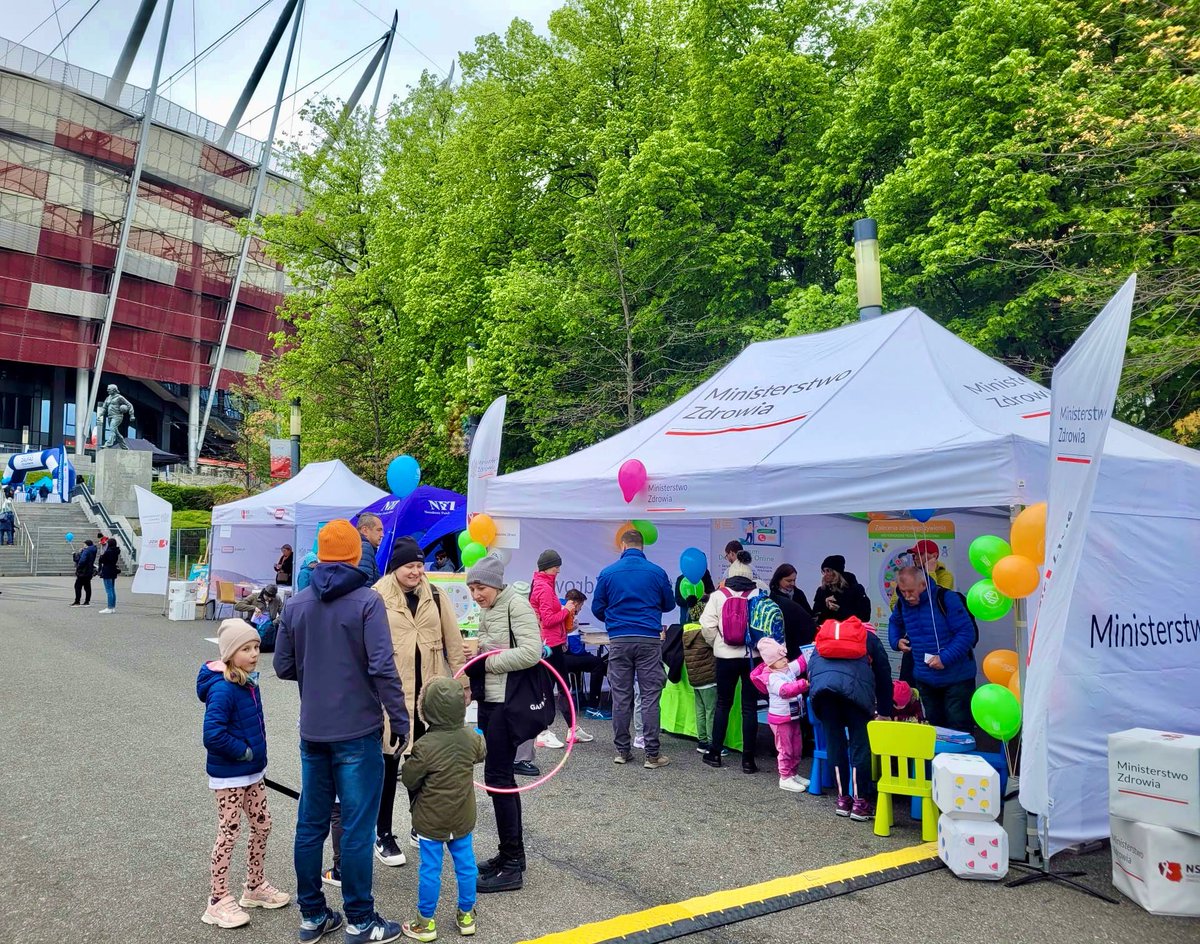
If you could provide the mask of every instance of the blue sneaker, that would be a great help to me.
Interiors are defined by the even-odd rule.
[[[612,720],[612,712],[601,708],[587,708],[584,712],[585,717],[596,720]]]
[[[324,936],[340,929],[344,923],[342,913],[329,909],[323,919],[318,921],[306,919],[302,920],[298,936],[299,944],[310,944],[319,940]]]
[[[345,941],[349,944],[387,944],[400,938],[403,932],[401,924],[389,921],[376,913],[370,921],[362,925],[347,924],[345,934]]]

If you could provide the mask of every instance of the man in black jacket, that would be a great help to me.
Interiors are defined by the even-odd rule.
[[[84,540],[84,547],[73,555],[75,566],[74,602],[69,606],[90,606],[91,592],[91,581],[95,573],[95,563],[98,551],[91,540]],[[81,593],[85,597],[81,604]]]

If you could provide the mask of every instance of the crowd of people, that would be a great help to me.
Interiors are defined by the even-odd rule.
[[[695,693],[698,746],[706,765],[721,767],[729,753],[723,742],[740,689],[741,769],[755,775],[759,694],[765,696],[781,790],[801,793],[809,784],[800,774],[808,699],[824,733],[836,784],[835,814],[859,821],[871,817],[874,796],[866,725],[874,717],[910,719],[970,730],[969,701],[974,682],[975,627],[960,596],[944,587],[932,555],[918,555],[900,573],[886,644],[912,658],[911,678],[894,681],[884,641],[865,625],[871,614],[867,593],[839,554],[826,557],[811,606],[790,563],[779,566],[765,586],[754,577],[752,555],[735,541],[726,550],[727,570],[718,584],[706,573],[698,585],[675,580],[646,556],[642,534],[633,529],[620,536],[621,556],[598,574],[590,612],[607,629],[607,657],[585,651],[573,629],[586,599],[578,591],[558,596],[559,551],[543,551],[530,584],[506,579],[504,561],[490,555],[468,569],[466,587],[480,608],[477,658],[468,658],[452,603],[427,577],[423,550],[411,537],[396,540],[383,575],[374,558],[383,534],[375,516],[362,515],[357,526],[338,519],[321,528],[313,562],[300,564],[307,583],[283,605],[273,585],[238,607],[246,616],[268,619],[275,629],[273,667],[278,678],[299,683],[302,782],[293,847],[302,944],[344,927],[347,941],[434,940],[444,854],[448,848],[457,880],[456,928],[463,935],[474,934],[476,895],[522,889],[527,865],[518,774],[533,763],[533,746],[562,746],[527,695],[543,658],[564,679],[587,673],[592,679],[579,701],[600,718],[604,678],[611,690],[614,763],[627,766],[642,749],[644,769],[667,767],[661,734],[660,701],[672,660],[684,665]],[[285,907],[293,898],[267,881],[262,866],[271,822],[263,780],[267,759],[263,705],[255,674],[264,638],[251,621],[226,619],[218,632],[219,658],[200,667],[196,692],[205,706],[204,739],[219,818],[204,922],[226,928],[248,924],[250,909]],[[407,791],[412,822],[406,840],[420,851],[419,892],[414,916],[400,923],[379,915],[372,892],[373,861],[394,867],[407,861],[392,820],[398,785]],[[476,819],[473,779],[481,763],[496,825],[497,853],[477,861],[472,840]],[[230,892],[228,863],[244,815],[250,826],[246,882],[239,897]],[[571,710],[572,693],[559,684],[555,695],[570,741],[591,741]],[[345,916],[329,908],[322,886],[340,886]],[[478,702],[478,732],[464,721],[470,702]],[[325,838],[333,833],[333,865],[323,862]],[[680,621],[664,631],[664,617],[676,611]]]

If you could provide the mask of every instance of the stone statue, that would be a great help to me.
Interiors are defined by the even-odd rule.
[[[131,403],[121,394],[115,384],[110,384],[107,388],[107,396],[97,409],[97,420],[104,432],[100,448],[114,448],[119,440],[124,443],[119,431],[126,418],[130,426],[135,423],[134,409]]]

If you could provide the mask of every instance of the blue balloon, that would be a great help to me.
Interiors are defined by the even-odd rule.
[[[928,522],[936,513],[937,509],[913,509],[908,512],[912,518],[922,523]]]
[[[71,532],[67,532],[65,535],[65,539],[68,543],[73,542],[74,538],[74,534]]]
[[[680,559],[680,570],[684,578],[694,583],[700,582],[708,568],[706,556],[699,548],[690,547],[682,552]]]
[[[390,462],[387,471],[387,482],[390,492],[400,498],[407,497],[419,486],[421,471],[416,459],[406,454],[397,457]]]

